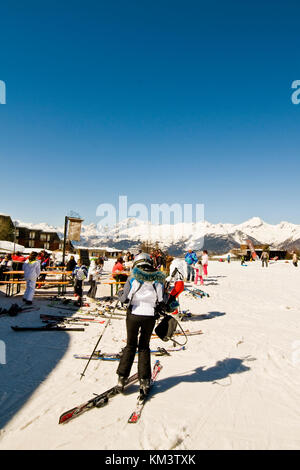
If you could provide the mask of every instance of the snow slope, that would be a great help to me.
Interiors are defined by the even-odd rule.
[[[39,324],[39,313],[47,311],[47,301],[35,300],[36,305],[45,306],[40,311],[22,314],[15,318],[0,317],[0,339],[6,343],[7,365],[0,365],[1,384],[0,391],[0,449],[160,449],[164,450],[203,449],[300,449],[299,411],[300,389],[300,295],[299,291],[300,271],[290,263],[270,263],[269,268],[263,269],[260,263],[251,263],[245,268],[237,262],[228,263],[210,262],[208,278],[203,288],[211,296],[198,301],[185,292],[180,298],[182,310],[188,308],[197,316],[181,325],[186,329],[194,330],[203,329],[203,335],[189,337],[186,350],[174,353],[170,357],[160,357],[163,367],[151,398],[145,406],[140,422],[135,425],[126,422],[135,404],[138,388],[133,385],[126,395],[114,397],[106,407],[89,411],[65,425],[57,425],[61,413],[115,384],[117,363],[97,361],[91,363],[84,379],[79,380],[85,361],[74,359],[73,354],[91,352],[105,325],[89,325],[84,332],[54,333],[16,333],[9,329],[11,325]],[[101,339],[101,351],[117,352],[124,346],[125,320],[113,320]],[[98,290],[98,296],[106,295],[110,287],[102,285]],[[172,346],[153,339],[151,345]],[[11,301],[1,295],[1,307]]]

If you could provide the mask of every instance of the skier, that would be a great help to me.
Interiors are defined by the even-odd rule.
[[[297,267],[298,265],[298,257],[296,252],[293,252],[293,256],[292,261],[294,266]]]
[[[198,281],[199,278],[200,280],[200,284],[202,285],[204,284],[203,279],[203,268],[202,263],[200,259],[200,257],[194,267],[196,273],[195,280],[195,285],[197,285]]]
[[[39,277],[41,268],[39,259],[37,261],[37,253],[32,251],[29,257],[24,263],[23,266],[24,274],[24,278],[26,282],[26,289],[23,297],[23,301],[27,304],[32,304],[32,302],[34,295],[37,278]]]
[[[264,266],[268,267],[269,255],[267,251],[265,250],[264,250],[261,255],[262,267],[264,267]]]
[[[103,270],[102,271],[102,267],[99,263],[98,260],[92,259],[91,262],[88,273],[90,285],[91,286],[87,294],[88,298],[95,299],[97,290],[97,281],[99,280]]]
[[[151,375],[150,339],[154,327],[158,312],[162,312],[165,305],[163,301],[164,290],[163,283],[165,279],[165,274],[155,269],[151,257],[146,253],[140,253],[135,257],[133,266],[132,277],[128,279],[123,289],[119,293],[119,299],[121,303],[128,303],[126,323],[127,335],[127,343],[120,361],[117,373],[119,377],[117,386],[118,390],[122,392],[127,382],[135,356],[137,347],[138,347],[138,376],[140,384],[140,393],[145,395],[149,392]]]
[[[164,258],[162,253],[161,250],[158,250],[154,252],[153,260],[155,268],[161,270],[164,265]]]
[[[203,250],[202,259],[203,271],[203,275],[206,276],[207,276],[208,272],[207,274],[208,262],[208,254],[207,250]]]
[[[195,272],[193,268],[193,264],[194,265],[197,263],[198,259],[196,253],[190,249],[186,255],[185,256],[185,260],[187,267],[187,281],[190,281],[190,276],[192,283],[194,280]]]
[[[87,278],[88,274],[88,271],[86,266],[79,260],[72,274],[74,278],[74,292],[78,297],[77,305],[81,307],[82,306],[83,286],[83,281]]]

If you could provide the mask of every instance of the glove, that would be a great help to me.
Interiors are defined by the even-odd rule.
[[[155,317],[156,319],[159,318],[160,315],[164,315],[165,313],[166,308],[166,304],[163,302],[159,302],[156,307],[155,310]]]
[[[179,305],[178,301],[177,301],[175,296],[170,295],[166,305],[165,311],[169,313],[171,313],[177,310],[179,306]]]

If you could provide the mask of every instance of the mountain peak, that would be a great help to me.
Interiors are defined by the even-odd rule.
[[[196,250],[203,245],[210,251],[225,252],[233,247],[237,247],[249,238],[258,244],[268,244],[274,247],[284,247],[300,245],[300,226],[284,221],[276,225],[266,223],[259,217],[253,217],[240,224],[221,223],[212,224],[205,220],[197,223],[185,223],[174,225],[154,225],[149,221],[143,221],[132,216],[119,222],[112,227],[97,225],[93,223],[82,225],[81,238],[81,245],[90,246],[114,246],[121,249],[128,249],[132,247],[138,247],[141,242],[158,243],[165,248],[169,248],[175,252],[182,254],[187,243],[192,244]],[[58,230],[60,237],[63,237],[63,228],[56,228],[44,223],[40,224],[24,223],[18,221],[19,226],[24,226],[34,229]]]
[[[250,226],[254,228],[255,227],[259,227],[263,225],[264,225],[265,222],[259,217],[253,217],[241,225],[246,226]]]

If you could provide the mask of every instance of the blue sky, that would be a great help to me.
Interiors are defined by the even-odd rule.
[[[299,55],[300,6],[298,1],[252,2],[229,1],[225,2],[183,1],[97,1],[43,2],[30,0],[9,2],[1,5],[0,52],[0,79],[7,83],[6,105],[0,105],[1,211],[17,219],[61,225],[69,210],[77,211],[87,222],[97,222],[96,209],[100,203],[117,204],[119,195],[128,195],[128,204],[137,203],[204,203],[205,218],[211,222],[239,223],[253,216],[259,216],[271,224],[285,220],[299,224],[300,175],[300,105],[291,104],[292,82],[300,78]]]

